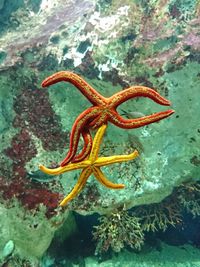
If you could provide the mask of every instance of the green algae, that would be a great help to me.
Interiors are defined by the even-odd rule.
[[[159,51],[159,50],[163,51],[172,47],[175,47],[173,46],[177,43],[178,39],[176,35],[172,35],[172,36],[162,39],[158,40],[157,41],[154,45],[153,50],[155,51]]]

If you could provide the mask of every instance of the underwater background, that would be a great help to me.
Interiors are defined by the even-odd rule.
[[[200,0],[6,0],[0,0],[0,266],[7,267],[90,267],[97,266],[172,267],[200,267],[200,72]],[[109,97],[131,86],[143,86],[151,88],[171,102],[170,108],[176,112],[164,120],[135,129],[122,129],[108,122],[108,126],[100,147],[100,156],[107,157],[122,154],[128,155],[136,149],[140,153],[136,159],[103,167],[102,171],[107,178],[114,183],[126,185],[124,189],[118,190],[109,189],[103,186],[91,175],[82,191],[63,208],[59,206],[60,201],[73,189],[79,179],[80,169],[52,176],[39,171],[39,163],[54,169],[64,159],[69,149],[71,131],[76,117],[92,105],[87,99],[72,83],[61,82],[43,89],[41,83],[47,77],[60,71],[69,71],[77,74],[104,97]],[[137,97],[121,104],[116,111],[126,119],[134,119],[168,109],[145,97]],[[83,147],[84,141],[81,137],[79,144],[79,151]]]

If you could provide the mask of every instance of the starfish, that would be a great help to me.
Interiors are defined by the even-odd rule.
[[[69,171],[78,169],[82,169],[80,176],[77,183],[71,192],[61,201],[60,206],[64,206],[78,194],[80,193],[86,183],[87,180],[92,173],[93,173],[96,179],[103,185],[109,188],[114,189],[120,189],[124,188],[124,184],[117,184],[113,183],[107,179],[101,170],[100,167],[108,165],[115,163],[125,162],[126,161],[135,159],[138,155],[138,151],[136,150],[132,153],[128,155],[118,155],[106,157],[98,157],[101,142],[107,126],[106,124],[103,124],[98,130],[94,138],[91,151],[89,157],[85,160],[80,162],[74,163],[69,163],[68,165],[61,167],[63,166],[57,167],[59,168],[50,169],[42,165],[38,165],[41,171],[47,174],[54,175],[58,175]]]
[[[107,98],[103,96],[90,86],[86,81],[76,74],[68,71],[60,71],[46,78],[42,83],[42,87],[47,87],[58,82],[63,81],[69,82],[76,86],[85,97],[91,102],[93,106],[86,109],[77,117],[73,125],[70,137],[70,144],[68,153],[59,166],[64,166],[70,162],[79,162],[85,159],[91,151],[92,145],[92,138],[89,129],[96,129],[102,125],[107,123],[108,121],[121,128],[128,129],[138,128],[163,119],[174,113],[174,110],[168,110],[133,119],[124,119],[116,110],[119,105],[130,99],[137,97],[146,97],[161,105],[169,106],[170,102],[154,90],[144,86],[132,86],[117,93],[112,96]],[[83,150],[77,155],[76,154],[79,141],[81,133],[84,141]]]

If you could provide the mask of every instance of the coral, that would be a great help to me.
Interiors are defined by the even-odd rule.
[[[181,185],[178,189],[178,198],[180,202],[186,210],[187,212],[192,214],[195,217],[200,215],[200,183],[198,182],[189,182],[191,183],[186,183]]]
[[[150,232],[148,231],[154,232],[160,230],[165,231],[169,225],[174,226],[174,227],[182,222],[181,213],[181,208],[179,204],[175,198],[174,200],[174,194],[172,194],[172,195],[164,200],[160,203],[153,204],[145,206],[141,206],[135,209],[134,212],[135,216],[139,216],[141,224],[141,228],[145,231]]]
[[[37,153],[34,143],[29,133],[30,128],[25,125],[21,125],[26,122],[21,119],[20,121],[20,125],[22,129],[12,139],[10,147],[4,150],[5,155],[7,155],[12,161],[12,167],[8,170],[6,178],[0,177],[0,187],[2,192],[2,196],[4,200],[12,200],[13,197],[16,197],[21,203],[25,207],[29,209],[33,209],[37,208],[39,204],[45,205],[47,209],[46,216],[50,217],[54,214],[53,210],[57,207],[58,201],[60,197],[60,194],[51,190],[45,185],[41,185],[38,189],[36,184],[27,179],[27,172],[25,167],[26,163],[30,161]],[[20,117],[26,116],[27,112],[23,112]],[[29,114],[29,119],[31,119],[31,114]],[[26,107],[26,110],[31,110]],[[36,125],[33,120],[33,125]],[[30,109],[30,102],[29,107]]]
[[[140,248],[144,241],[144,233],[147,232],[165,231],[170,226],[176,227],[178,225],[182,223],[183,217],[182,219],[183,208],[184,208],[195,217],[200,215],[200,182],[189,182],[183,184],[175,189],[170,196],[166,198],[161,202],[148,205],[142,205],[135,208],[131,211],[120,210],[99,218],[100,225],[94,227],[95,231],[93,232],[94,238],[97,242],[96,253],[99,254],[106,251],[110,248],[117,252],[121,250],[125,245],[129,245],[132,247],[140,249]],[[133,235],[132,239],[129,238]]]
[[[139,217],[131,216],[128,211],[124,210],[119,210],[117,211],[113,211],[111,214],[103,216],[99,219],[100,223],[98,226],[94,226],[95,230],[93,232],[94,239],[97,240],[96,254],[101,254],[111,248],[113,251],[118,252],[127,245],[131,247],[131,248],[140,249],[142,245],[144,240],[144,236],[143,231],[141,227]]]

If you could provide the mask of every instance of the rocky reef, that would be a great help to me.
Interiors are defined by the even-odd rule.
[[[72,230],[76,227],[74,220],[70,219],[74,211],[82,215],[100,214],[106,216],[131,209],[136,219],[135,226],[138,231],[138,224],[144,217],[144,210],[164,202],[168,207],[171,200],[181,202],[181,209],[186,209],[196,216],[200,214],[199,194],[200,164],[200,128],[199,119],[200,51],[199,20],[200,10],[199,1],[187,0],[131,1],[73,0],[67,1],[59,0],[0,1],[0,152],[0,185],[1,193],[0,210],[1,216],[0,225],[2,236],[0,243],[0,252],[11,239],[14,245],[9,254],[0,258],[5,264],[12,253],[37,264],[60,227],[69,220]],[[63,211],[58,206],[59,201],[70,192],[77,180],[79,172],[72,172],[54,177],[42,174],[38,169],[39,162],[54,169],[65,156],[69,148],[69,136],[74,120],[90,104],[75,87],[68,83],[61,83],[49,88],[41,88],[41,83],[44,78],[60,70],[74,71],[89,82],[98,92],[107,97],[132,85],[141,85],[151,87],[171,101],[175,114],[164,120],[138,129],[124,130],[109,124],[101,149],[101,155],[108,156],[115,154],[128,154],[137,148],[140,157],[131,162],[105,167],[104,172],[113,182],[125,184],[125,189],[119,191],[109,190],[90,178],[82,192]],[[164,109],[147,98],[136,98],[119,107],[119,113],[128,118],[141,114],[147,115]],[[36,249],[33,245],[38,243],[39,237],[42,245]],[[131,220],[129,213],[122,215]],[[179,222],[179,217],[175,217],[175,224]],[[144,242],[142,233],[140,244]],[[26,237],[27,243],[21,242]],[[27,245],[30,249],[24,252]],[[17,215],[17,221],[12,217]],[[32,243],[29,247],[29,239]]]

